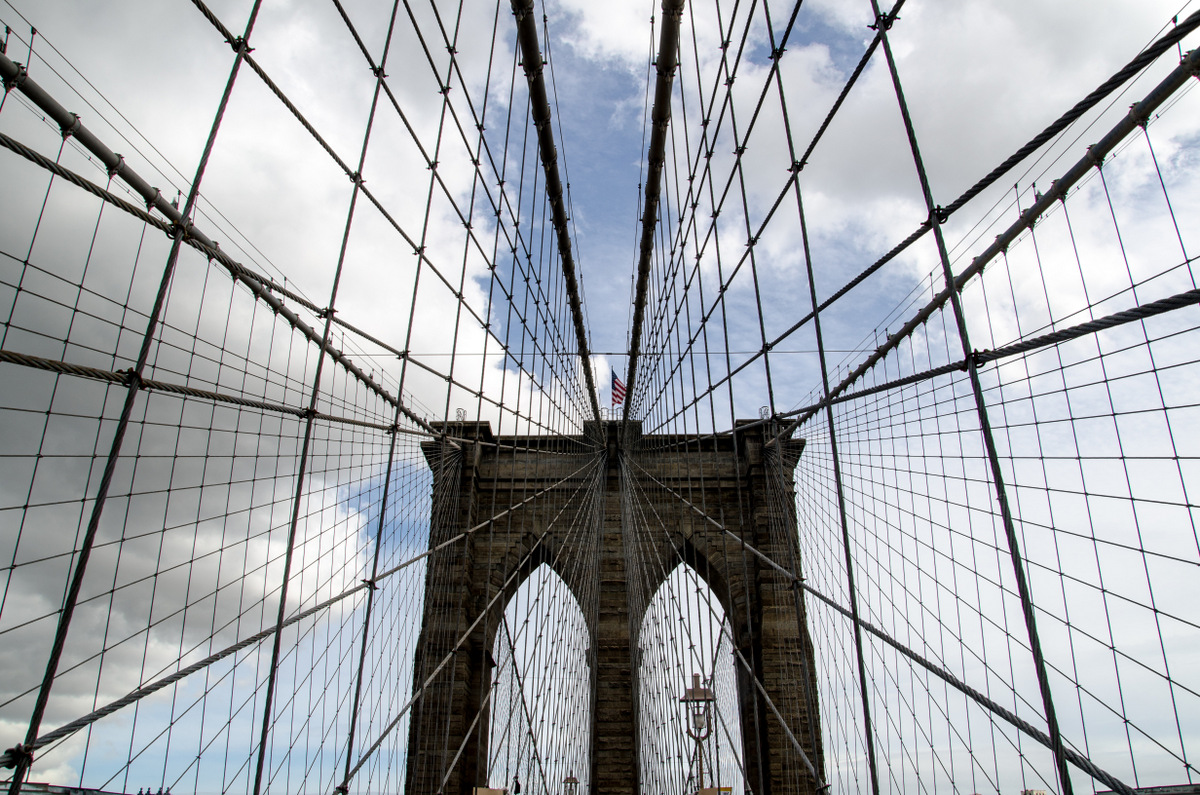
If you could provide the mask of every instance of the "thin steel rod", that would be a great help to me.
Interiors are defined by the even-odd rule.
[[[936,676],[983,707],[1006,721],[1030,737],[1048,748],[1053,748],[1049,736],[1044,732],[956,677],[952,673],[899,642],[889,634],[865,620],[860,620],[861,625],[864,630]],[[1087,773],[1123,795],[1136,795],[1131,787],[1095,765],[1091,760],[1068,747],[1065,751],[1068,760]],[[846,618],[851,618],[850,611],[829,597],[805,584],[800,584],[804,591]]]
[[[1071,124],[1194,30],[1200,26],[1200,10],[1179,23],[1034,137],[941,211],[947,218],[1044,144]],[[906,238],[846,283],[821,303],[818,308],[823,311],[894,259],[930,231],[931,225],[927,219]],[[811,311],[804,316],[728,374],[712,384],[679,409],[683,412],[746,367],[780,344],[813,319]],[[808,152],[791,167],[791,174],[758,228],[757,235],[761,236],[798,176],[823,132],[824,124],[810,144]],[[854,81],[867,61],[861,60],[849,81]],[[680,355],[678,365],[696,341],[693,337]],[[864,59],[874,50],[879,39],[877,33]],[[898,2],[889,16],[893,20],[903,2]],[[828,124],[837,106],[837,102],[825,119]],[[843,95],[848,92],[848,87],[843,87]],[[662,423],[676,418],[677,413]],[[707,322],[707,313],[701,325]]]
[[[267,629],[248,637],[188,666],[137,689],[90,713],[36,738],[27,749],[32,751],[64,739],[103,718],[191,675],[207,668],[225,658],[271,637],[277,631],[277,627],[273,625]],[[283,626],[289,627],[326,609],[371,586],[366,580],[359,585],[330,598],[286,620]],[[16,759],[11,749],[0,754],[0,767],[10,767]],[[388,575],[380,575],[376,583]],[[402,565],[410,565],[415,559]]]
[[[140,388],[144,391],[152,391],[228,404],[300,417],[308,415],[305,409],[278,403],[149,379],[140,379]],[[129,385],[132,370],[112,371],[0,349],[0,362],[11,363],[46,371],[72,375],[117,384]],[[340,424],[347,424],[387,432],[393,431],[394,426],[314,411],[315,418]],[[426,432],[396,427],[396,431],[426,438],[442,438]]]
[[[375,752],[413,706],[423,695],[427,688],[454,657],[478,625],[504,595],[507,589],[554,528],[558,520],[571,504],[585,484],[581,484],[547,525],[545,530],[540,534],[498,590],[495,596],[487,603],[479,614],[459,637],[455,644],[382,731],[375,741],[364,753],[341,782],[341,786],[348,789],[350,781]],[[576,528],[572,528],[564,539],[559,555],[566,546],[566,541]],[[595,464],[602,459],[598,457],[591,464]]]
[[[540,157],[545,175],[545,191],[552,213],[552,222],[555,232],[586,386],[594,417],[597,422],[601,419],[598,397],[591,361],[568,225],[563,189],[557,163],[557,152],[554,142],[551,120],[551,111],[543,75],[543,60],[539,45],[533,0],[510,0],[516,18],[523,69],[529,86],[532,116],[538,139]]]
[[[1037,624],[1032,592],[1030,588],[1000,459],[978,370],[978,365],[973,358],[966,318],[942,228],[944,214],[935,202],[887,32],[890,21],[880,11],[878,0],[870,0],[881,28],[883,50],[931,225],[946,285],[950,292],[951,308],[964,357],[968,359],[968,374],[976,408],[976,412],[991,471],[996,503],[1000,513],[1021,606],[1060,786],[1063,795],[1073,795],[1073,789],[1046,661]],[[827,405],[826,410],[832,430],[832,407]]]
[[[802,762],[817,785],[816,790],[818,793],[826,787],[826,783],[791,730],[786,721],[737,645],[730,622],[722,621],[723,617],[717,615],[710,603],[707,608],[710,616],[718,621],[718,625],[730,641],[731,649],[780,725],[797,752]],[[676,545],[671,533],[667,533],[666,537],[677,560],[685,560],[684,551]],[[660,571],[666,572],[666,566],[656,549],[655,554]],[[643,490],[635,483],[634,488],[640,492],[643,498],[649,502]],[[659,524],[665,527],[651,504]]]
[[[634,466],[648,479],[686,505],[706,522],[710,524],[731,538],[747,551],[754,555],[793,583],[800,582],[803,578],[799,577],[744,540],[720,522],[710,516],[702,509],[652,475],[638,464],[630,456],[627,461]]]
[[[388,459],[385,474],[374,543],[371,574],[362,624],[361,639],[355,681],[355,687],[349,717],[350,724],[347,737],[345,766],[348,772],[358,725],[362,689],[368,643],[376,588],[374,582],[378,574],[379,561],[390,493],[393,467],[395,458],[396,435],[393,431],[390,436]],[[399,411],[395,419],[399,421]]]
[[[641,233],[626,380],[627,399],[623,403],[622,421],[627,423],[634,396],[641,343],[642,329],[647,301],[649,276],[652,261],[667,137],[671,116],[672,89],[677,65],[680,23],[685,0],[662,0],[662,21],[656,66],[657,76],[651,115],[651,137],[648,151]]]
[[[186,228],[185,223],[176,223],[170,248],[152,308],[143,333],[135,366],[130,371],[123,406],[111,440],[105,463],[62,606],[44,673],[28,726],[24,746],[17,746],[19,753],[9,785],[9,795],[19,795],[24,778],[33,760],[29,747],[36,741],[53,686],[106,502],[151,349],[165,306]],[[15,87],[55,118],[64,136],[74,135],[98,156],[103,152],[108,159],[103,159],[110,176],[119,176],[145,196],[150,187],[135,174],[125,175],[125,161],[106,147],[81,124],[78,116],[68,112],[29,78],[26,71],[0,53],[0,72],[6,93]],[[247,40],[254,26],[261,0],[256,0],[249,14],[244,36],[232,44],[236,53],[182,212],[172,209],[183,222],[192,212],[209,159],[242,62],[248,50]],[[155,189],[155,198],[166,204]]]
[[[780,414],[780,418],[822,409],[826,404],[833,405],[860,399],[955,372],[966,372],[972,359],[979,364],[985,364],[1059,344],[1091,334],[1200,303],[1200,289],[1184,292],[1077,325],[991,350],[975,351],[969,359],[963,359],[856,391],[844,393],[827,401],[823,401],[788,412]],[[771,421],[765,421],[746,424],[742,429]]]
[[[1127,114],[1060,178],[1054,182],[1038,200],[1026,210],[956,277],[952,286],[945,287],[898,331],[890,336],[831,391],[830,397],[840,394],[857,381],[949,301],[952,293],[960,291],[994,259],[1008,248],[1020,234],[1032,226],[1055,202],[1065,199],[1070,189],[1080,181],[1128,136],[1148,121],[1151,115],[1177,91],[1200,73],[1200,49],[1189,52],[1181,63],[1140,102],[1134,104]],[[814,408],[804,413],[771,441],[786,437],[811,418],[820,409]]]
[[[222,265],[237,281],[241,281],[262,301],[314,344],[322,345],[322,336],[271,293],[282,291],[271,282],[241,265],[220,250],[210,237],[201,231],[164,197],[87,128],[76,115],[68,111],[27,74],[24,67],[0,54],[0,75],[6,87],[15,87],[58,124],[64,135],[71,135],[100,160],[110,173],[119,178],[145,200],[148,207],[158,211],[171,222],[170,230],[179,230],[181,240],[201,249],[205,254]],[[394,407],[399,406],[406,417],[432,434],[438,435],[437,431],[366,374],[340,351],[325,344],[325,353],[365,386]],[[294,298],[312,309],[312,303],[290,294]]]

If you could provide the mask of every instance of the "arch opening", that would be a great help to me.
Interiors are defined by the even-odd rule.
[[[490,693],[486,777],[478,786],[507,789],[514,795],[556,795],[572,791],[564,785],[572,776],[579,784],[573,789],[580,795],[589,792],[593,696],[590,634],[584,612],[566,582],[544,562],[515,590],[494,630],[491,653],[494,663]]]
[[[691,565],[681,562],[661,583],[649,601],[638,634],[636,653],[637,666],[635,699],[638,710],[638,737],[641,791],[669,795],[694,795],[698,790],[719,787],[738,794],[746,790],[746,782],[737,673],[733,642],[733,628],[719,597]]]

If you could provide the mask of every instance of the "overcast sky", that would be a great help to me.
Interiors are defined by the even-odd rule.
[[[948,202],[1123,65],[1197,3],[1178,0],[963,0],[909,0],[890,35],[937,205]],[[32,65],[29,73],[165,195],[186,194],[233,60],[231,50],[189,1],[0,0],[9,58]],[[546,4],[543,49],[550,57],[555,132],[565,180],[602,405],[608,406],[608,369],[625,372],[644,171],[651,62],[656,45],[655,4],[558,0]],[[363,170],[366,184],[451,284],[423,272],[408,348],[445,371],[452,353],[495,352],[503,330],[517,323],[494,308],[487,332],[469,312],[503,305],[487,275],[497,225],[479,191],[501,195],[495,174],[485,166],[486,185],[473,182],[472,153],[452,123],[437,146],[442,98],[420,42],[402,12],[388,58],[389,83],[425,151],[419,150],[394,112],[380,113]],[[195,222],[237,259],[324,306],[328,303],[352,189],[350,181],[255,75],[243,68],[204,180]],[[802,175],[818,298],[824,298],[915,229],[926,215],[885,64],[876,57]],[[344,162],[356,167],[375,81],[331,2],[266,0],[252,39],[255,58]],[[4,149],[0,154],[0,246],[4,259],[5,348],[114,370],[129,366],[137,343],[73,324],[13,297],[45,191],[45,174]],[[112,209],[89,256],[98,207],[70,190],[56,190],[40,231],[33,261],[116,302],[147,309],[167,244],[157,232],[145,241],[147,267],[133,268],[139,229]],[[873,35],[868,0],[808,0],[781,63],[793,135],[807,143]],[[452,102],[473,144],[473,112],[485,116],[493,161],[533,182],[536,165],[515,146],[501,156],[508,105],[523,106],[523,84],[509,96],[516,40],[509,6],[471,3],[461,11]],[[346,251],[337,304],[339,316],[396,348],[406,346],[416,262],[411,245],[361,198]],[[1021,166],[947,225],[947,238],[960,268],[1014,217],[1013,182],[1028,207],[1035,180],[1043,189],[1175,65],[1170,54],[1128,91],[1085,118],[1044,156]],[[224,349],[228,338],[252,337],[251,356],[282,357],[281,382],[263,388],[273,398],[299,404],[311,374],[304,354],[259,348],[273,333],[242,290],[219,302],[200,298],[227,290],[194,254],[181,269],[167,315],[174,331]],[[787,222],[773,223],[758,247],[762,333],[749,274],[740,274],[729,292],[728,346],[735,364],[798,320],[807,307],[808,290],[794,208]],[[824,328],[831,361],[851,364],[904,319],[892,311],[941,267],[927,239],[830,313]],[[578,393],[566,420],[548,406],[571,402],[569,351],[553,373],[476,356],[455,359],[455,376],[523,415],[562,430],[580,418]],[[781,111],[772,97],[745,158],[747,213],[756,225],[789,177]],[[1194,102],[1151,127],[1181,219],[1199,213]],[[684,19],[695,26],[700,53],[689,50],[678,79],[691,105],[676,107],[674,136],[697,127],[697,82],[710,91],[719,57],[714,13],[699,5]],[[820,387],[812,333],[805,329],[772,358],[776,410],[805,406]],[[418,413],[437,418],[459,407],[497,423],[500,411],[415,370],[404,383]],[[760,5],[734,91],[739,124],[745,124],[770,67]],[[57,130],[9,98],[0,114],[0,130],[53,159],[62,143]],[[391,2],[359,0],[344,3],[373,59],[380,60]],[[733,408],[710,423],[727,428],[729,415],[754,416],[767,401],[761,368],[752,368],[732,389]],[[316,526],[357,540],[372,514],[323,504],[307,508]],[[394,357],[367,343],[336,339],[393,392],[400,370]],[[23,604],[6,607],[5,622],[40,614],[61,599],[62,570],[55,569]],[[234,374],[163,354],[161,372],[236,390]],[[1112,310],[1179,291],[1180,273],[1130,294],[1098,270],[1095,286],[1123,295]],[[973,315],[987,348],[1013,340],[1031,327]],[[745,240],[740,196],[724,210],[722,233],[735,257]],[[250,0],[211,0],[210,7],[235,34],[244,28]],[[434,61],[443,70],[448,59],[429,8],[413,4]],[[89,707],[90,684],[52,710],[47,724],[59,725]],[[1135,219],[1129,223],[1148,258],[1175,243]],[[1086,294],[1066,283],[1058,286],[1055,321],[1086,306]],[[29,713],[26,699],[0,718],[4,743],[16,742]],[[62,162],[102,185],[106,175],[68,145]],[[96,416],[104,396],[83,389],[65,399],[83,416]],[[1116,166],[1113,193],[1134,201],[1149,183],[1144,175],[1121,180]],[[0,430],[16,450],[30,433],[17,415],[6,412]],[[356,577],[330,574],[303,591],[313,601]],[[425,157],[436,151],[443,183],[426,212],[430,174]],[[363,549],[349,544],[337,564],[354,574],[366,564]],[[76,526],[41,539],[46,549],[69,549]],[[24,488],[0,486],[6,508],[24,504]],[[534,203],[509,178],[509,201],[530,209]],[[6,407],[35,399],[9,382]],[[383,452],[360,465],[362,483],[370,483]],[[777,30],[792,9],[778,2],[768,7]],[[1046,246],[1059,263],[1069,250],[1065,237]],[[722,181],[729,173],[730,151],[713,158]],[[9,645],[3,666],[16,668],[23,650]],[[472,240],[457,213],[474,208]],[[454,11],[442,8],[442,22],[453,31]],[[114,694],[129,688],[125,679],[106,685]],[[1146,166],[1145,154],[1131,153],[1125,161]],[[1180,587],[1173,605],[1185,604],[1190,590]],[[21,691],[35,670],[9,687]]]

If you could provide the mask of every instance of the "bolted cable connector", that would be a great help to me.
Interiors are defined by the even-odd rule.
[[[73,120],[71,124],[61,128],[61,134],[64,140],[75,135],[82,126],[80,118],[77,114],[71,113],[71,116]]]
[[[249,47],[244,37],[239,36],[231,40],[226,40],[234,52],[243,55],[248,55],[249,53],[254,51],[253,48]]]
[[[18,72],[10,78],[4,78],[3,83],[6,94],[14,88],[19,88],[25,81],[28,76],[28,72],[25,66],[19,63],[13,63]]]
[[[131,388],[138,389],[142,387],[143,380],[139,373],[133,368],[122,369],[115,372],[124,377],[124,383]]]
[[[18,743],[14,747],[7,749],[0,764],[3,768],[22,770],[27,769],[32,763],[34,759],[31,746]]]
[[[885,12],[880,12],[876,18],[875,24],[869,25],[869,29],[885,32],[890,30],[895,20],[899,18],[898,16],[891,16]]]

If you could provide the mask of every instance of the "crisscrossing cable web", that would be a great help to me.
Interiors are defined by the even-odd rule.
[[[5,0],[0,131],[0,747],[7,791],[472,794],[932,792],[1198,792],[1200,596],[1197,220],[1200,216],[1196,3],[1081,5],[769,2],[489,3],[208,0],[94,9]]]

